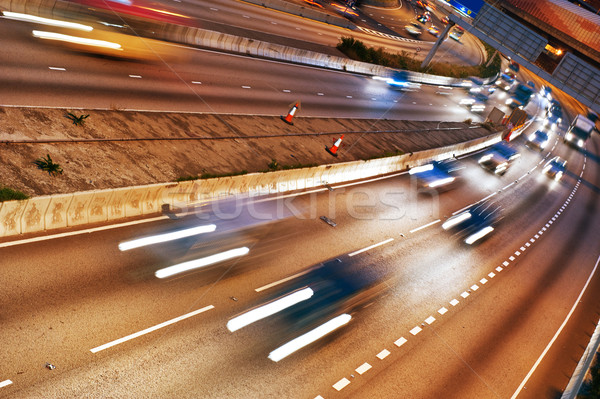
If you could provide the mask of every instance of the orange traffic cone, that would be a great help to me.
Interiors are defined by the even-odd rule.
[[[291,108],[286,116],[279,116],[282,120],[290,125],[293,125],[292,119],[299,108],[300,107],[300,103],[298,100],[296,103],[291,106]]]
[[[333,145],[333,146],[328,148],[327,145],[325,148],[327,152],[336,157],[338,156],[337,152],[341,144],[344,137],[344,134],[342,134],[342,136],[338,139],[337,139]]]

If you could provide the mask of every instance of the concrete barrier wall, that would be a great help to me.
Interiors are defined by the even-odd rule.
[[[344,18],[321,12],[317,10],[280,0],[242,0],[248,3],[254,4],[300,16],[319,21],[338,26],[351,29],[356,26],[352,23]]]
[[[45,231],[61,228],[113,221],[129,217],[158,214],[164,203],[183,209],[200,201],[241,194],[270,194],[309,189],[382,175],[411,168],[435,160],[441,160],[462,155],[488,146],[500,140],[500,133],[454,145],[408,154],[365,161],[355,161],[300,169],[279,171],[183,182],[159,184],[38,197],[20,201],[9,201],[0,203],[0,237]]]

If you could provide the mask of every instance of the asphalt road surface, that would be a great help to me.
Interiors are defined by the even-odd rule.
[[[0,55],[0,92],[3,105],[45,106],[75,108],[129,109],[226,113],[281,114],[291,102],[302,100],[302,116],[315,116],[416,119],[464,120],[467,116],[465,111],[455,106],[459,98],[451,102],[436,94],[438,87],[424,87],[419,91],[407,93],[391,90],[387,85],[364,76],[219,53],[166,44],[156,47],[158,55],[163,50],[170,53],[172,57],[160,56],[154,61],[136,61],[108,58],[80,53],[31,37],[32,25],[3,19],[0,26],[5,50]]]
[[[228,232],[198,241],[119,252],[118,243],[174,227],[177,222],[166,220],[3,247],[2,304],[2,377],[14,383],[0,390],[1,397],[318,397],[511,397],[562,324],[594,268],[598,258],[598,167],[592,156],[599,153],[597,136],[588,145],[589,157],[563,145],[559,137],[553,136],[548,150],[569,160],[568,174],[558,183],[540,173],[548,153],[528,151],[519,137],[515,142],[523,156],[500,178],[478,167],[477,155],[461,160],[462,185],[438,195],[419,193],[406,173],[370,182],[286,198],[288,208],[304,212],[303,216],[283,220],[275,225],[234,229],[237,219],[221,222]],[[265,322],[231,333],[224,327],[230,318],[266,300],[283,284],[280,280],[295,275],[320,262],[335,257],[346,259],[351,252],[381,244],[355,256],[353,263],[386,279],[387,289],[365,308],[353,313],[351,323],[325,338],[276,363],[266,357],[291,334]],[[565,387],[593,328],[585,313],[598,308],[598,277],[594,275],[573,320],[558,340],[518,397],[544,397]],[[485,198],[502,208],[503,218],[488,239],[471,248],[441,229],[440,224],[458,210]],[[180,261],[240,246],[251,248],[247,258],[164,280],[155,278],[156,270]],[[146,330],[198,310],[197,314],[155,330]],[[103,349],[106,344],[142,331],[147,333]],[[326,215],[338,224],[333,228],[318,218]],[[43,367],[47,361],[57,367],[51,371]]]

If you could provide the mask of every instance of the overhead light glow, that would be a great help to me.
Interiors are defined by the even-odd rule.
[[[241,247],[203,258],[185,262],[155,271],[155,276],[158,278],[164,278],[188,271],[200,268],[234,258],[243,256],[249,253],[249,248],[245,247]]]
[[[4,11],[3,14],[5,18],[15,20],[27,22],[37,23],[47,25],[67,28],[85,31],[89,32],[93,30],[93,27],[85,25],[78,23],[63,21],[54,19],[45,18],[27,14],[18,13],[14,12]]]
[[[145,246],[171,241],[196,235],[212,232],[216,231],[216,225],[210,224],[211,225],[200,226],[183,230],[141,238],[129,241],[123,242],[118,245],[119,250],[124,251]]]
[[[324,336],[345,325],[351,320],[351,316],[348,314],[343,314],[330,320],[318,327],[292,340],[271,352],[268,357],[273,361],[276,362],[286,357],[300,349],[316,341]]]
[[[314,293],[311,288],[305,288],[285,296],[274,301],[245,313],[228,321],[227,328],[232,332],[236,331],[257,321],[265,318],[312,297]]]
[[[494,229],[493,227],[489,226],[488,226],[484,228],[466,238],[465,241],[466,244],[470,245],[482,238],[493,231]]]
[[[62,34],[57,33],[34,30],[32,36],[43,39],[60,41],[77,44],[85,45],[95,47],[99,47],[108,48],[116,50],[122,50],[121,45],[117,43],[110,42],[101,40],[91,39]]]

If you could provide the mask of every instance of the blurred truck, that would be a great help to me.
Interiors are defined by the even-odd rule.
[[[583,115],[579,113],[575,118],[568,129],[564,137],[564,142],[578,148],[583,148],[586,141],[590,136],[595,127],[595,123]]]

